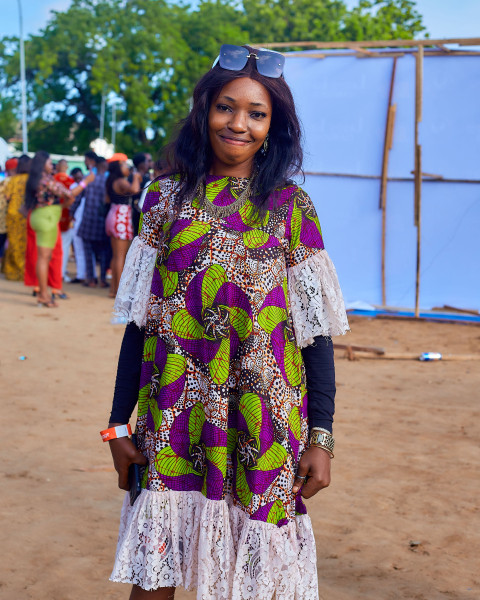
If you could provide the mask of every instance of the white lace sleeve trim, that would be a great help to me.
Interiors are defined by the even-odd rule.
[[[319,600],[317,578],[315,542],[310,517],[302,514],[282,527],[251,519],[244,511],[233,505],[230,496],[223,500],[209,500],[199,492],[190,491],[180,492],[170,490],[161,492],[143,490],[134,505],[130,506],[128,493],[123,504],[115,563],[111,577],[112,581],[135,584],[145,590],[182,586],[189,591],[197,587],[197,598],[204,600],[273,600]]]
[[[338,280],[335,268],[326,251],[323,250],[288,270],[288,287],[289,297],[297,343],[302,348],[313,343],[315,335],[334,336],[346,334],[349,328],[343,297]]]
[[[152,278],[157,254],[157,249],[150,246],[138,235],[133,241],[127,254],[114,305],[114,316],[122,317],[128,322],[134,322],[139,327],[145,326],[150,296]]]

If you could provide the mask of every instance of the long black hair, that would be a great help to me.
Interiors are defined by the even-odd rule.
[[[31,161],[31,159],[28,155],[24,154],[19,157],[16,172],[17,175],[21,174],[25,174],[29,173]]]
[[[28,211],[35,208],[37,200],[37,192],[43,173],[45,164],[51,155],[45,151],[37,151],[30,164],[29,175],[26,186],[25,197],[25,205]]]
[[[122,171],[120,161],[113,161],[108,164],[108,176],[106,182],[106,187],[107,193],[111,200],[112,191],[115,194],[113,187],[114,182],[119,179],[125,177]]]
[[[252,56],[241,71],[232,71],[221,68],[218,64],[200,79],[193,92],[193,104],[190,114],[180,124],[180,128],[176,137],[167,147],[165,154],[172,172],[180,175],[181,186],[176,200],[178,209],[182,202],[193,195],[209,170],[213,159],[208,130],[208,118],[211,105],[224,86],[235,79],[248,77],[262,84],[269,92],[272,103],[272,116],[269,134],[269,148],[264,155],[260,149],[255,156],[255,165],[256,175],[252,201],[256,204],[261,217],[264,212],[268,199],[276,189],[282,187],[294,176],[302,172],[303,153],[301,143],[301,128],[291,91],[284,78],[272,78],[261,75],[256,69],[255,60]],[[251,53],[254,49],[249,46],[245,46]]]

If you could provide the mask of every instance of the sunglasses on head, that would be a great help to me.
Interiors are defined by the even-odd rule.
[[[221,46],[219,55],[212,66],[213,69],[218,63],[220,67],[227,70],[238,71],[242,70],[246,65],[250,58],[254,58],[257,70],[263,76],[274,78],[278,78],[282,76],[285,61],[285,57],[281,53],[264,49],[257,50],[256,53],[251,53],[247,48],[240,46],[225,44]]]

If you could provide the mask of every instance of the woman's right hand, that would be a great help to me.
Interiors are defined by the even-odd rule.
[[[123,437],[112,440],[108,442],[111,450],[114,466],[118,474],[118,487],[126,491],[129,491],[128,476],[128,472],[129,466],[133,463],[135,463],[143,466],[148,464],[147,458],[140,452],[137,449],[128,437]]]

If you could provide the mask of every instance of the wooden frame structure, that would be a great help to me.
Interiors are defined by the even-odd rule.
[[[339,177],[354,177],[366,179],[381,179],[379,207],[382,213],[381,270],[382,306],[387,306],[385,272],[386,250],[387,181],[414,181],[414,224],[416,228],[416,273],[415,296],[415,317],[419,317],[420,274],[421,258],[421,219],[422,183],[426,181],[468,183],[480,184],[480,180],[462,179],[448,179],[438,175],[422,173],[422,149],[419,143],[419,125],[422,120],[423,90],[423,69],[425,57],[446,56],[480,56],[480,51],[467,49],[465,47],[480,46],[480,38],[449,38],[444,39],[365,41],[339,42],[298,42],[264,43],[258,45],[262,47],[275,49],[300,48],[307,50],[320,50],[320,52],[288,52],[288,57],[300,57],[310,59],[327,59],[349,56],[355,56],[362,59],[381,58],[393,59],[387,110],[381,176],[317,172],[305,172],[306,174]],[[393,143],[393,132],[397,105],[392,104],[396,73],[397,59],[406,55],[415,55],[415,111],[414,134],[414,163],[413,178],[389,178],[388,173],[389,154]],[[339,50],[336,52],[322,53],[321,50]],[[458,45],[460,49],[447,47],[453,44]]]

